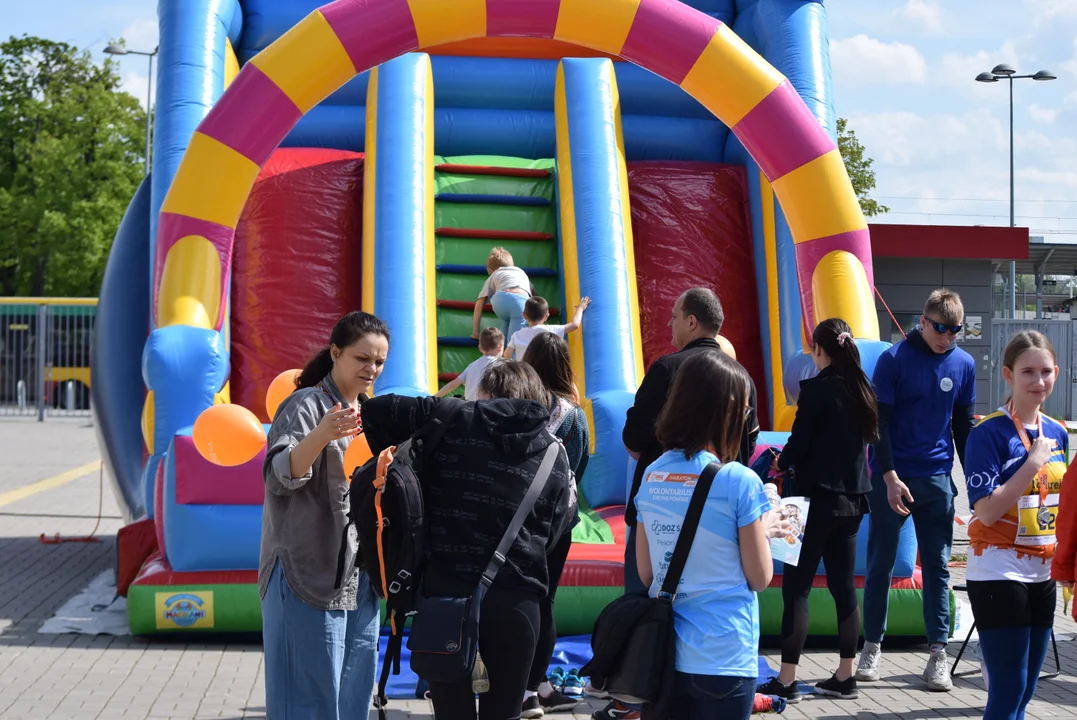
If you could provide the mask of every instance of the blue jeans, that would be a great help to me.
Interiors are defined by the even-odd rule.
[[[497,291],[490,300],[493,311],[499,319],[501,324],[501,330],[504,336],[506,347],[511,338],[512,334],[526,326],[526,322],[523,317],[524,306],[528,298],[528,295],[499,291]]]
[[[675,676],[674,696],[670,708],[669,720],[748,720],[752,714],[757,678],[689,674],[676,671]]]
[[[900,478],[908,486],[914,502],[904,501],[913,520],[919,552],[923,583],[923,612],[928,643],[948,643],[950,628],[949,577],[948,564],[950,560],[953,534],[955,488],[950,474],[925,477]],[[871,506],[867,567],[863,599],[865,641],[880,643],[885,635],[890,588],[901,529],[906,519],[892,510],[888,503],[886,484],[881,474],[873,474],[869,501]]]
[[[311,718],[330,720],[353,720],[368,717],[372,704],[378,649],[379,604],[365,573],[359,573],[358,607],[356,611],[325,610],[309,605],[291,591],[278,560],[272,574],[262,605],[267,720],[304,720]]]

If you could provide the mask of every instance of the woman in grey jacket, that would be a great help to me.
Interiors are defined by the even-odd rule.
[[[365,572],[358,571],[337,590],[335,586],[338,553],[346,522],[348,482],[344,468],[344,450],[362,430],[359,407],[384,365],[389,345],[389,331],[382,321],[368,313],[352,312],[340,319],[332,330],[329,345],[316,354],[297,377],[297,389],[280,404],[270,430],[263,472],[266,486],[263,514],[259,575],[266,674],[267,720],[311,718],[338,720],[367,717],[371,708],[378,646],[378,603]],[[352,567],[357,547],[355,529],[349,529],[346,567]]]

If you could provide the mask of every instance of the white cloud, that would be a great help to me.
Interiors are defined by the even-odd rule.
[[[1071,77],[1077,76],[1077,38],[1074,38],[1073,43],[1073,56],[1062,65],[1062,69]],[[1077,0],[1075,0],[1075,6],[1077,6]]]
[[[898,15],[922,28],[933,35],[943,33],[942,9],[940,5],[932,0],[908,0],[904,7],[897,11]]]
[[[849,115],[849,124],[865,147],[867,155],[875,159],[877,185],[872,195],[893,209],[881,222],[949,224],[1004,224],[1008,223],[1009,151],[1009,125],[1004,115],[977,108],[963,112],[925,115],[904,111]],[[1059,130],[1052,128],[1050,136],[1039,130],[1019,132],[1015,138],[1017,222],[1043,232],[1077,232],[1077,221],[1067,219],[1077,216],[1077,139],[1059,136]]]
[[[923,83],[927,75],[927,63],[923,56],[915,47],[899,42],[886,43],[862,33],[850,38],[831,42],[831,56],[833,71],[840,84],[866,84],[871,85],[909,83]]]
[[[147,98],[147,79],[146,68],[140,72],[136,71],[123,69],[121,72],[121,78],[120,89],[128,93],[137,98],[141,106],[145,109]]]
[[[1028,114],[1034,121],[1045,124],[1052,124],[1056,120],[1059,113],[1057,109],[1044,108],[1035,103],[1028,106]]]
[[[120,38],[124,40],[126,45],[129,49],[144,52],[152,52],[158,45],[158,24],[155,20],[139,19],[131,23],[122,31]]]
[[[143,55],[115,56],[121,75],[121,89],[136,97],[144,108],[146,107],[149,60]],[[158,25],[155,20],[139,19],[127,25],[117,39],[122,39],[126,47],[132,50],[142,52],[151,52],[158,47]],[[154,68],[156,76],[156,61]]]
[[[1015,43],[1007,40],[998,51],[983,50],[974,54],[968,55],[953,53],[945,54],[941,62],[940,81],[945,84],[950,85],[974,87],[973,82],[979,73],[989,71],[1001,62],[1018,68],[1020,59]]]
[[[1064,100],[1064,105],[1069,106],[1077,106],[1077,90],[1076,90],[1069,93]]]
[[[1072,0],[1024,0],[1024,4],[1032,10],[1033,24],[1039,25],[1060,18],[1077,18],[1077,3]]]

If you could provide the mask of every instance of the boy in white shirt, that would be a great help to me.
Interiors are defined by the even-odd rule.
[[[503,337],[509,337],[516,331],[525,327],[521,315],[526,300],[531,296],[531,283],[526,273],[520,268],[515,266],[511,255],[504,247],[494,247],[489,253],[486,266],[489,275],[481,289],[474,307],[472,339],[479,339],[479,329],[484,307],[488,299],[494,312],[500,320],[500,326]]]
[[[481,357],[469,364],[465,370],[455,379],[449,382],[436,393],[436,397],[444,397],[463,385],[465,389],[465,400],[470,401],[475,400],[482,375],[490,366],[500,360],[504,344],[504,335],[499,329],[492,327],[486,327],[479,335],[479,349],[483,353]]]
[[[547,302],[543,297],[534,296],[526,301],[523,311],[523,318],[527,326],[513,334],[509,343],[504,352],[504,357],[518,360],[522,359],[529,344],[534,337],[543,332],[552,333],[564,339],[567,333],[577,330],[582,326],[582,319],[583,313],[590,303],[589,297],[583,297],[576,307],[572,321],[565,325],[550,325],[544,324],[549,316],[549,307]]]

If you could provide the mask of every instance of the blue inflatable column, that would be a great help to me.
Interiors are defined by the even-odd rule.
[[[558,181],[567,316],[581,296],[589,296],[593,304],[584,317],[582,337],[569,337],[575,366],[583,369],[582,389],[589,406],[595,450],[583,482],[583,492],[593,507],[626,503],[625,470],[628,458],[621,437],[626,411],[631,405],[643,372],[642,349],[628,187],[617,84],[612,63],[605,59],[564,59],[558,70],[555,100]]]
[[[365,307],[386,321],[392,334],[391,358],[374,388],[378,394],[428,395],[437,385],[437,366],[434,250],[434,213],[433,88],[430,58],[425,54],[407,54],[386,63],[372,71],[368,89],[364,217],[363,291]]]

